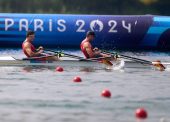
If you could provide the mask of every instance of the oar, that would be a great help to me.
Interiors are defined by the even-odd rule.
[[[78,59],[80,60],[85,58],[78,56],[70,54],[64,52],[60,52],[46,49],[45,51],[51,52],[61,57],[67,56],[68,57]]]
[[[113,56],[106,56],[108,57],[104,57],[94,58],[88,58],[91,60],[95,60],[106,59],[110,60]],[[82,61],[87,59],[81,59]]]
[[[158,68],[160,68],[158,69],[162,71],[165,70],[165,66],[159,61],[155,61],[153,62],[146,60],[137,58],[124,55],[120,54],[118,54],[118,58],[122,58],[132,60],[136,62],[138,62],[144,64],[152,65]],[[115,55],[117,55],[117,53],[105,51],[103,50],[102,52],[106,54]]]
[[[59,55],[59,57],[61,53],[61,57],[63,57],[62,54],[65,56],[72,58],[78,59],[80,61],[89,61],[98,62],[99,59],[100,61],[100,58],[98,58],[92,59],[94,58],[90,59],[91,58],[87,59],[86,59],[82,57],[70,54],[62,52],[59,52],[51,50],[46,49],[45,51],[53,52],[54,53]],[[102,63],[106,64],[104,65],[112,66],[113,65],[110,61],[106,60],[105,59],[104,57],[102,60]]]

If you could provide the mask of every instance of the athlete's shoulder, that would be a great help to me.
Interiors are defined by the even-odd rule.
[[[30,47],[31,45],[31,43],[27,41],[24,41],[23,44],[24,47]]]
[[[86,41],[88,40],[83,40],[81,44],[84,45],[91,45],[90,42]]]

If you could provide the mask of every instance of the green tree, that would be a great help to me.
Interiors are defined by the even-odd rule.
[[[0,3],[0,12],[21,13],[56,13],[69,14],[67,13],[74,14],[107,14],[116,15],[141,14],[153,14],[170,15],[170,9],[169,4],[170,6],[170,1],[168,0],[122,0],[124,1],[116,0],[67,0],[20,0],[1,0]]]

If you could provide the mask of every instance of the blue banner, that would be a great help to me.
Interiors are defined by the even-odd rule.
[[[34,44],[37,46],[41,45],[45,47],[66,48],[79,48],[81,41],[86,37],[86,32],[90,30],[95,31],[96,37],[94,41],[93,40],[93,45],[103,49],[103,48],[108,49],[170,49],[170,17],[161,16],[143,15],[124,16],[104,15],[90,15],[52,14],[14,14],[0,13],[0,47],[21,47],[22,42],[25,40],[26,35],[26,31],[31,30],[35,31],[35,39]]]

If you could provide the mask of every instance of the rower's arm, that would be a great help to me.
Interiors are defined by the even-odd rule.
[[[90,57],[94,57],[94,53],[92,49],[91,50],[91,46],[87,43],[86,44],[85,42],[84,47],[86,51]]]
[[[38,52],[34,52],[31,50],[31,46],[32,45],[28,44],[26,45],[25,46],[25,50],[28,54],[30,57],[34,57],[39,56],[42,52],[42,50],[36,51]]]

